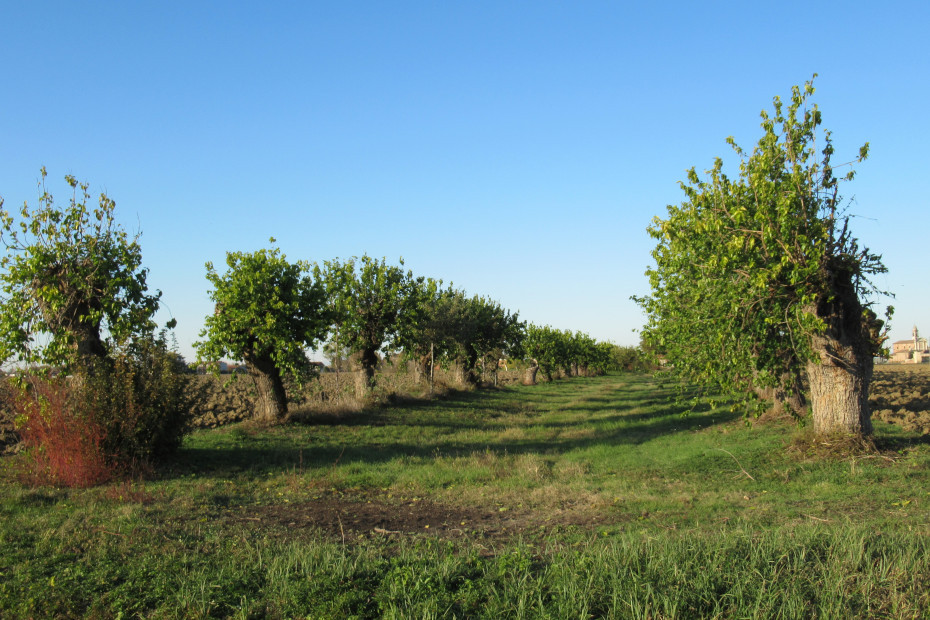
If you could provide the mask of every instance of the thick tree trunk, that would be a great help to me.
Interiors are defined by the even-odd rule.
[[[411,364],[413,368],[414,379],[417,384],[430,381],[430,369],[431,367],[429,354],[416,359],[412,360]]]
[[[533,365],[528,367],[525,372],[523,383],[525,385],[535,385],[537,373],[539,369],[539,363],[534,359],[532,359]]]
[[[67,284],[61,284],[60,291],[68,296],[70,300],[66,306],[53,313],[44,302],[40,301],[40,306],[47,322],[53,326],[60,327],[70,332],[74,339],[74,350],[77,362],[89,369],[102,359],[106,358],[108,351],[102,340],[100,333],[100,321],[90,319],[91,312],[100,310],[99,303],[89,303],[80,292],[72,289]]]
[[[257,407],[254,418],[267,423],[275,423],[283,420],[287,414],[287,397],[280,373],[272,361],[266,358],[250,358],[245,359],[249,374],[252,378],[256,387],[258,398]]]
[[[807,364],[814,429],[817,434],[840,433],[858,435],[871,434],[872,428],[868,399],[873,367],[871,326],[864,319],[864,314],[848,272],[838,271],[833,274],[835,295],[818,303],[816,314],[826,323],[826,330],[812,339],[812,348],[819,360]]]
[[[100,336],[99,329],[85,324],[79,324],[74,330],[74,334],[76,341],[76,352],[78,360],[85,366],[90,367],[101,360],[107,357],[107,350]]]
[[[797,417],[804,417],[807,413],[807,398],[802,384],[801,377],[785,374],[782,378],[781,385],[774,387],[753,387],[754,391],[759,398],[772,404],[772,409],[776,414],[789,413]]]
[[[362,369],[362,373],[361,384],[357,384],[357,392],[361,392],[358,396],[363,396],[372,390],[375,384],[375,373],[378,362],[378,358],[376,349],[364,349],[361,353],[360,362]]]
[[[358,401],[365,401],[370,396],[372,389],[372,385],[370,380],[364,370],[353,371],[355,390],[355,396]]]
[[[863,371],[853,366],[828,362],[821,356],[822,363],[808,363],[808,371],[811,387],[811,398],[814,429],[817,434],[843,433],[848,434],[870,434],[872,430],[868,400],[868,382],[863,376]]]
[[[467,361],[460,361],[455,364],[453,369],[455,382],[460,388],[471,388],[477,385],[479,381],[475,369],[469,366]]]
[[[458,360],[454,368],[456,382],[460,387],[469,388],[476,386],[480,381],[476,368],[478,359],[476,354],[469,354],[467,358]]]

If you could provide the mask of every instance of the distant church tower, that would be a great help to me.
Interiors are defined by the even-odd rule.
[[[919,351],[918,343],[919,339],[918,329],[915,324],[913,328],[912,332],[914,344],[914,351]]]

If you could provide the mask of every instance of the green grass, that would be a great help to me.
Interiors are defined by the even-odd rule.
[[[356,414],[308,416],[306,422],[261,430],[244,425],[194,433],[177,456],[146,482],[79,490],[22,487],[14,475],[16,459],[0,461],[0,617],[391,617],[662,618],[685,617],[927,617],[930,613],[930,564],[926,539],[930,529],[930,448],[922,438],[876,422],[882,453],[835,459],[814,458],[792,444],[796,428],[778,422],[750,428],[726,408],[701,407],[684,418],[671,389],[650,376],[623,375],[468,393]],[[508,526],[485,529],[465,522],[459,534],[375,534],[369,529],[345,531],[298,526],[267,516],[305,510],[332,498],[379,502],[388,510],[420,500],[474,515],[498,515]]]

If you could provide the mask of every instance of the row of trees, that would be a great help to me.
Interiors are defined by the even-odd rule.
[[[602,374],[611,368],[618,366],[617,346],[611,343],[599,342],[582,332],[560,331],[550,327],[530,325],[527,329],[524,345],[526,353],[534,363],[527,371],[526,383],[535,383],[536,372],[541,371],[551,382],[555,373],[561,372],[569,376],[596,374]]]
[[[326,261],[321,265],[289,261],[276,247],[251,253],[228,252],[226,273],[219,274],[211,263],[206,266],[216,312],[206,318],[200,341],[195,346],[202,360],[243,359],[259,390],[259,419],[280,420],[287,412],[285,380],[303,381],[311,367],[305,351],[326,345],[334,357],[355,354],[361,369],[362,390],[374,388],[376,368],[382,353],[399,352],[404,360],[412,362],[419,379],[432,381],[433,370],[439,362],[456,367],[462,384],[478,384],[482,372],[490,368],[495,377],[500,359],[527,356],[534,360],[529,381],[535,381],[535,369],[540,367],[550,380],[558,369],[570,375],[606,371],[611,364],[613,345],[597,342],[588,335],[530,326],[492,299],[467,293],[432,278],[416,277],[403,266],[365,256],[344,261]]]
[[[809,404],[817,432],[871,433],[868,396],[873,360],[885,338],[884,324],[863,299],[876,291],[869,278],[886,270],[880,258],[853,237],[839,188],[854,172],[837,176],[830,133],[820,129],[821,111],[807,102],[814,91],[811,81],[802,88],[795,87],[787,107],[776,97],[773,114],[762,114],[764,134],[750,155],[728,140],[742,160],[737,180],[726,176],[719,158],[703,179],[692,168],[684,185],[685,203],[668,207],[667,219],[655,218],[649,232],[657,241],[649,276],[652,294],[638,299],[649,318],[643,334],[647,348],[664,354],[671,366],[688,380],[739,395],[763,398],[803,415]],[[465,382],[478,382],[479,370],[506,356],[531,360],[528,376],[601,372],[621,355],[586,335],[529,325],[494,301],[453,288],[367,256],[317,265],[289,262],[277,248],[248,253],[228,253],[226,273],[206,265],[216,311],[208,317],[196,350],[205,361],[227,357],[244,360],[260,394],[259,417],[276,421],[286,413],[284,377],[304,378],[309,364],[306,352],[330,339],[333,350],[357,353],[367,389],[373,385],[379,352],[399,351],[427,377],[440,359],[457,365]],[[91,207],[87,185],[66,176],[72,194],[67,207],[59,208],[46,188],[43,168],[38,207],[23,206],[17,216],[0,207],[0,239],[7,251],[1,259],[0,359],[58,367],[80,376],[75,385],[96,386],[84,401],[105,404],[113,412],[133,410],[143,417],[180,409],[174,361],[153,320],[161,294],[148,292],[139,243],[113,222],[114,202],[102,193],[97,207]],[[120,429],[116,414],[110,422],[120,445],[139,446],[150,440]],[[173,431],[157,441],[175,446],[179,435]],[[867,143],[850,164],[865,160]],[[128,395],[125,403],[112,400],[116,393]]]
[[[304,261],[291,262],[274,246],[254,252],[228,252],[224,273],[207,263],[207,275],[215,307],[194,347],[204,362],[228,358],[243,360],[258,389],[260,419],[280,420],[286,413],[285,379],[301,381],[312,374],[307,352],[326,343],[336,356],[353,353],[361,366],[363,390],[372,389],[380,355],[398,353],[413,363],[420,378],[432,380],[432,371],[439,362],[456,367],[464,384],[476,384],[489,368],[496,378],[499,359],[528,356],[550,379],[557,369],[571,375],[604,371],[609,364],[611,345],[596,342],[587,335],[529,326],[494,300],[462,291],[432,278],[416,277],[404,267],[366,256],[316,265]],[[73,385],[96,385],[107,394],[106,381],[124,386],[130,378],[138,384],[129,392],[152,401],[144,406],[177,407],[177,381],[168,375],[181,367],[153,320],[162,294],[148,292],[138,236],[130,236],[114,222],[115,202],[103,193],[94,208],[86,185],[69,175],[65,179],[72,191],[67,206],[59,207],[45,185],[46,171],[42,168],[38,207],[23,206],[17,214],[6,211],[0,198],[0,240],[8,250],[1,259],[3,294],[0,298],[0,359],[56,369],[82,378]],[[160,385],[140,384],[146,376]],[[122,378],[109,377],[119,368]]]

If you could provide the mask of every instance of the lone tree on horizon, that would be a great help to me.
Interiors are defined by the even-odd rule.
[[[670,364],[688,380],[743,397],[763,396],[804,416],[810,403],[815,432],[861,435],[872,433],[868,396],[874,357],[881,350],[883,323],[862,299],[877,291],[868,277],[886,271],[880,256],[861,246],[849,229],[850,219],[838,190],[841,182],[854,179],[852,164],[864,161],[869,153],[867,142],[840,178],[831,162],[834,149],[829,131],[821,129],[821,113],[816,105],[807,106],[814,89],[812,79],[802,88],[794,86],[788,107],[776,96],[773,114],[761,112],[764,134],[750,155],[727,139],[741,160],[738,179],[728,178],[718,157],[703,180],[692,167],[682,188],[688,198],[679,206],[669,206],[666,219],[655,218],[647,231],[658,243],[652,254],[656,265],[646,271],[653,292],[636,300],[648,314],[643,340],[665,353]]]

